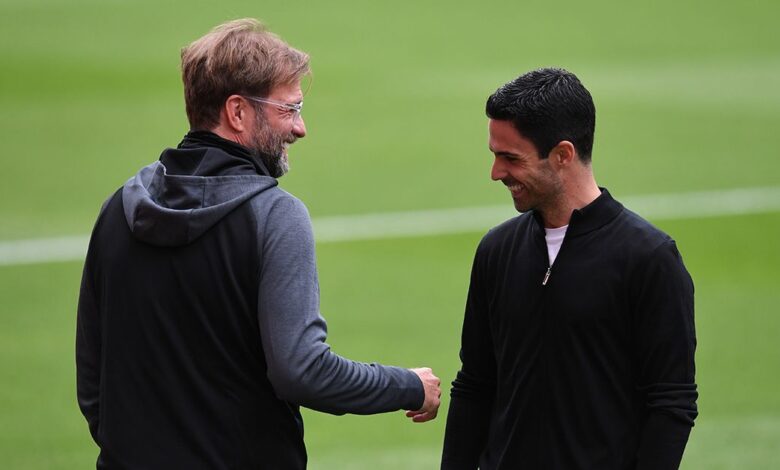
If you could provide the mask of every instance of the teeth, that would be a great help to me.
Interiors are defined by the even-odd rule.
[[[522,185],[520,184],[517,184],[513,185],[509,185],[507,186],[510,191],[519,191],[522,189]]]

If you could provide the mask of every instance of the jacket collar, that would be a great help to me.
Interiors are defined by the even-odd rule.
[[[178,148],[183,150],[205,148],[215,148],[221,150],[228,155],[223,156],[234,159],[234,165],[244,165],[249,164],[254,168],[254,172],[261,175],[270,175],[270,173],[264,164],[261,157],[255,152],[233,141],[221,137],[216,134],[209,131],[197,130],[190,130],[184,137]],[[223,166],[225,162],[219,162]]]
[[[567,237],[585,234],[598,229],[610,222],[623,210],[622,204],[613,198],[606,188],[600,187],[601,193],[595,200],[583,208],[574,210],[570,219],[566,235]],[[541,215],[538,211],[533,211],[533,215],[539,228],[543,230],[544,226]]]

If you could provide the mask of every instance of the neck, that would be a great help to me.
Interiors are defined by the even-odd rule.
[[[587,170],[580,174],[561,178],[562,190],[551,206],[541,211],[543,221],[546,228],[556,228],[568,225],[572,214],[574,210],[581,209],[595,200],[601,193],[591,171]]]
[[[217,126],[209,131],[213,133],[224,139],[234,142],[247,148],[249,143],[247,140],[241,133],[238,133],[230,129],[222,123]]]

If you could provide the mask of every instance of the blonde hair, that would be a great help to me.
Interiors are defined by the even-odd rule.
[[[256,19],[247,18],[232,21],[219,25],[207,34],[181,50],[181,64],[187,116],[192,130],[211,130],[219,124],[220,109],[228,97],[232,94],[258,96],[265,96],[277,85],[294,83],[310,72],[308,54],[291,47]]]

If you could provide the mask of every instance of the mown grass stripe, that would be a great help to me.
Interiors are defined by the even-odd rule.
[[[472,207],[320,217],[313,220],[315,236],[319,243],[477,232],[484,231],[517,214],[508,200],[505,205]],[[780,211],[780,187],[759,187],[669,194],[652,194],[620,198],[626,207],[651,220],[689,219],[760,213]],[[79,260],[85,256],[88,239],[87,235],[0,241],[0,266]]]

